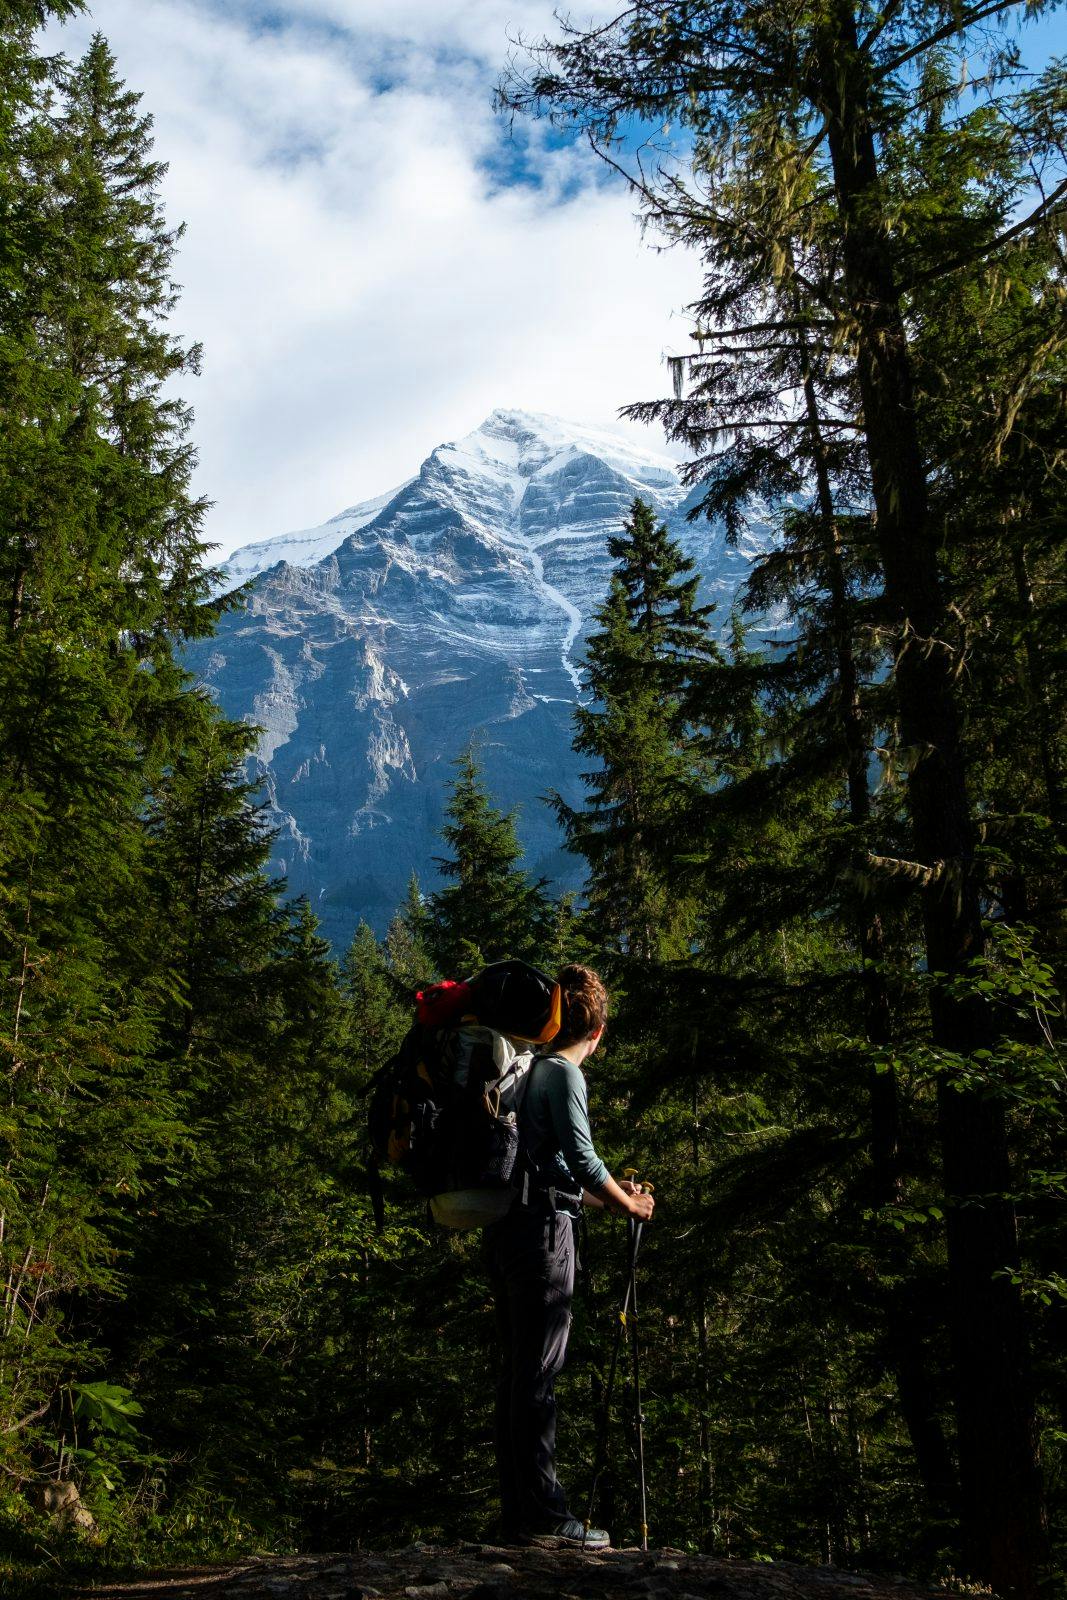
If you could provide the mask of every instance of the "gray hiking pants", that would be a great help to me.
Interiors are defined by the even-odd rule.
[[[556,1401],[553,1385],[564,1364],[570,1327],[576,1263],[575,1222],[571,1215],[518,1205],[505,1218],[485,1230],[484,1251],[493,1290],[502,1360],[496,1396],[495,1441],[504,1526],[508,1529],[546,1530],[567,1514],[566,1498],[555,1472]]]

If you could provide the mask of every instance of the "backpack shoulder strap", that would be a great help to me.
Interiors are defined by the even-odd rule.
[[[535,1055],[520,1079],[516,1089],[515,1107],[517,1120],[521,1122],[522,1114],[534,1074],[542,1058]]]
[[[536,1177],[535,1166],[528,1147],[524,1111],[534,1076],[543,1058],[535,1055],[529,1067],[516,1089],[515,1104],[516,1121],[519,1135],[519,1150],[520,1160],[525,1179],[523,1187],[525,1196],[531,1174]]]

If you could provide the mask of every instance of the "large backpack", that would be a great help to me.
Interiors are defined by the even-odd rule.
[[[532,1046],[549,1042],[560,1029],[561,994],[555,981],[527,963],[515,960],[495,963],[464,983],[445,982],[417,996],[416,1020],[395,1055],[378,1071],[369,1089],[368,1128],[372,1152],[372,1194],[380,1227],[383,1217],[382,1189],[376,1163],[401,1166],[440,1224],[455,1228],[479,1227],[502,1216],[514,1202],[520,1152],[519,1114],[533,1058]]]

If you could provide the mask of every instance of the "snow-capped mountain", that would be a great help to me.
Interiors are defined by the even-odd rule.
[[[755,523],[737,549],[725,546],[720,530],[684,521],[686,495],[673,462],[609,432],[516,411],[497,410],[467,438],[435,448],[413,479],[391,494],[353,506],[322,527],[245,546],[225,564],[234,584],[255,576],[246,608],[226,615],[215,638],[190,650],[190,665],[230,713],[264,728],[256,762],[278,836],[274,862],[294,893],[306,894],[336,945],[346,943],[361,915],[381,929],[400,899],[412,868],[432,887],[446,784],[455,758],[474,738],[497,804],[519,807],[518,827],[532,872],[574,884],[579,864],[562,849],[554,817],[540,797],[552,789],[577,802],[581,764],[570,749],[572,706],[579,691],[583,635],[608,582],[607,538],[620,528],[637,493],[655,505],[704,574],[707,596],[729,605],[754,555],[768,546],[769,528]]]
[[[299,566],[310,566],[336,550],[346,537],[374,519],[409,484],[404,484],[397,489],[346,509],[332,518],[322,526],[280,535],[240,547],[222,565],[226,591],[236,587],[281,562]]]

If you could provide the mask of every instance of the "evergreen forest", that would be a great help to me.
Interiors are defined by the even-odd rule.
[[[492,1523],[492,1319],[477,1235],[435,1231],[399,1175],[386,1173],[386,1227],[376,1228],[368,1190],[365,1089],[408,1029],[417,990],[505,956],[596,967],[613,995],[606,1046],[588,1063],[594,1134],[605,1159],[655,1182],[658,1212],[642,1249],[640,1321],[653,1541],[722,1555],[911,1574],[961,1594],[1058,1595],[1067,1560],[1067,1068],[1063,1051],[1067,832],[1067,414],[1067,76],[1061,62],[1028,73],[1012,25],[1044,8],[1008,0],[634,0],[612,24],[522,47],[498,88],[505,114],[553,119],[621,170],[653,235],[699,257],[704,282],[670,396],[629,408],[685,448],[693,509],[738,537],[754,501],[775,505],[779,536],[728,618],[701,603],[700,575],[640,498],[610,544],[615,576],[592,626],[573,743],[588,765],[583,805],[544,794],[586,876],[582,894],[559,898],[526,870],[513,821],[486,788],[476,741],[456,758],[436,890],[412,885],[383,939],[361,922],[342,954],[267,870],[272,839],[247,769],[257,731],[227,718],[182,667],[183,645],[209,634],[226,606],[207,560],[187,386],[202,352],[174,333],[176,224],[164,216],[150,117],[99,34],[80,61],[47,54],[40,28],[82,8],[78,0],[5,0],[0,7],[0,844],[0,1588],[26,1593],[40,1577],[262,1549],[333,1549],[468,1537]],[[621,1223],[593,1218],[563,1395],[567,1481],[587,1487],[624,1253]],[[639,1523],[625,1391],[599,1507],[621,1542]],[[634,126],[683,130],[673,155],[634,145]]]

